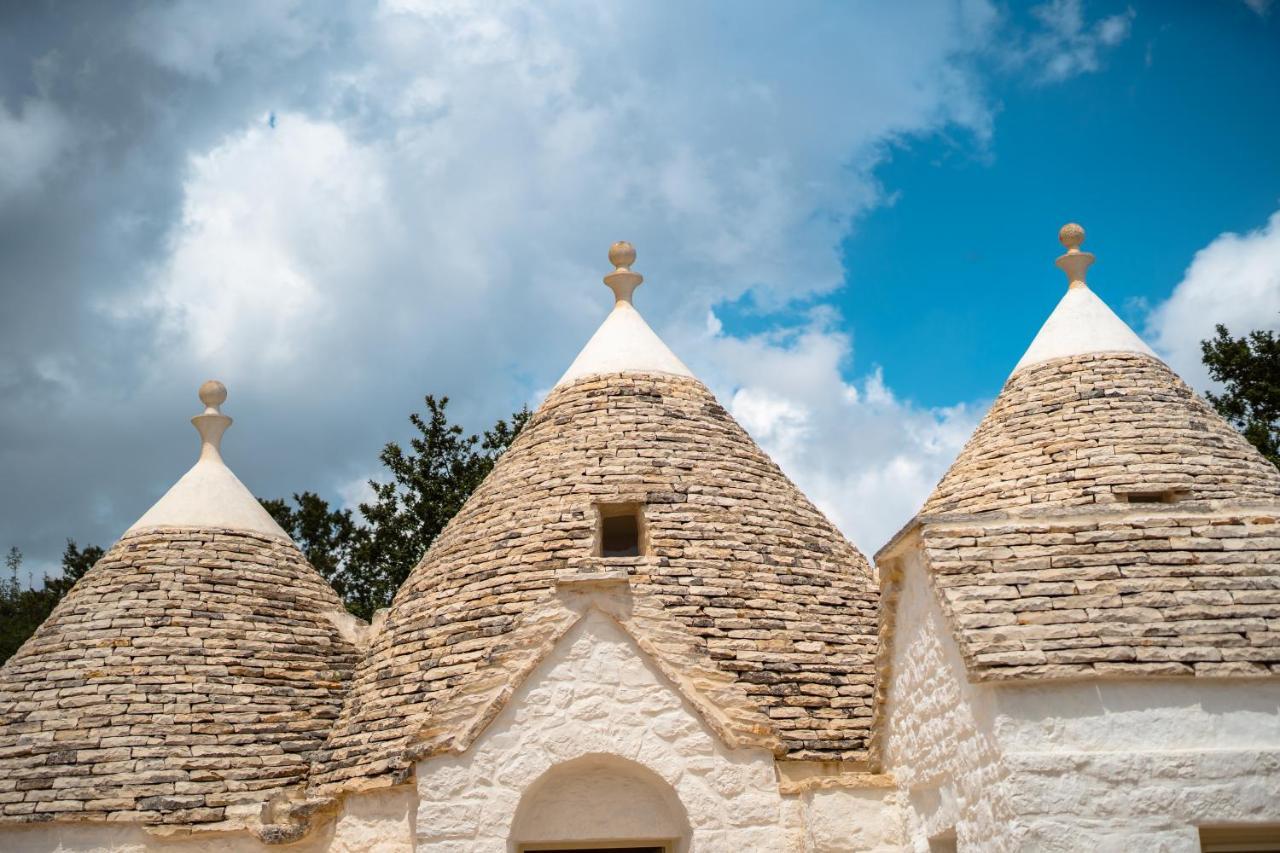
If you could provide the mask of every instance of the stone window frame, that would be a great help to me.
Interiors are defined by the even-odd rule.
[[[634,560],[651,556],[649,528],[645,512],[645,505],[643,501],[633,500],[621,500],[617,501],[600,501],[594,505],[596,516],[591,556],[608,561],[621,560]],[[606,518],[622,517],[631,516],[636,519],[637,535],[637,554],[632,556],[607,556],[603,554],[604,522]]]

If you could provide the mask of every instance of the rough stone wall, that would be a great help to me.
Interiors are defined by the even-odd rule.
[[[909,850],[928,853],[929,839],[954,828],[960,850],[1013,851],[1021,849],[1006,833],[1014,816],[1003,790],[1008,773],[994,732],[992,688],[970,684],[950,627],[927,578],[920,551],[913,548],[885,578],[886,607],[893,609],[891,632],[886,636],[891,667],[884,711],[884,762],[901,788]]]
[[[922,514],[973,513],[1048,505],[1069,506],[1116,503],[1127,492],[1185,491],[1190,500],[1273,499],[1280,495],[1280,473],[1163,363],[1145,354],[1105,353],[1058,359],[1022,369],[1010,377],[995,403],[923,508]]]
[[[1007,679],[1150,676],[1264,676],[1280,674],[1280,504],[1270,511],[1198,512],[1175,504],[1103,515],[1057,515],[1050,519],[1005,519],[926,523],[922,536],[931,571],[956,628],[962,652],[974,676],[983,680]]]
[[[1155,853],[1197,853],[1199,824],[1280,824],[1280,684],[1273,681],[1156,681],[1148,680],[1110,683],[1068,683],[998,688],[997,732],[1011,773],[1011,803],[1018,816],[1017,833],[1023,848],[1063,853],[1085,849],[1116,853],[1141,849]]]
[[[304,781],[310,760],[337,714],[356,653],[329,616],[345,613],[338,598],[291,543],[254,534],[208,529],[171,529],[139,533],[122,539],[86,574],[30,640],[0,670],[0,813],[5,821],[100,821],[229,829],[255,825],[265,801]]]
[[[892,664],[886,712],[886,766],[902,787],[910,850],[927,852],[929,839],[954,828],[959,850],[1114,851],[1150,850],[1168,853],[1199,851],[1197,828],[1200,824],[1280,823],[1280,683],[1271,679],[1212,679],[972,683],[918,550],[904,550],[886,583],[886,606],[894,608],[891,638]]]
[[[554,390],[507,454],[438,539],[403,587],[357,676],[340,720],[319,757],[312,780],[323,793],[407,778],[428,733],[440,740],[437,721],[455,717],[451,707],[465,699],[466,688],[521,642],[514,632],[551,599],[557,576],[592,560],[597,503],[643,503],[651,557],[608,563],[628,575],[633,592],[657,603],[716,666],[736,680],[776,731],[787,757],[865,761],[873,704],[877,598],[868,564],[749,438],[700,382],[683,377],[618,374],[588,378]]]
[[[589,756],[611,756],[641,765],[673,790],[684,808],[691,835],[687,849],[699,853],[789,850],[789,839],[772,755],[763,750],[727,751],[673,687],[646,660],[630,638],[605,614],[593,610],[576,626],[519,689],[483,735],[464,754],[434,757],[418,764],[417,849],[474,853],[507,853],[513,821],[525,792],[556,766]],[[578,829],[570,824],[563,829],[570,838]],[[633,821],[622,820],[619,832]]]

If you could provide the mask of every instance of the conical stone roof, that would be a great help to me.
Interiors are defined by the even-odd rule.
[[[931,576],[973,676],[982,679],[1154,676],[1251,676],[1280,674],[1280,634],[1274,622],[1280,605],[1280,473],[1162,362],[1088,289],[1083,276],[1093,256],[1078,250],[1084,230],[1069,224],[1060,235],[1069,251],[1057,261],[1069,277],[1070,289],[912,525],[877,555],[882,567],[891,564],[912,531],[918,531]]]
[[[309,763],[337,714],[357,652],[349,636],[357,630],[334,592],[278,527],[264,532],[235,492],[183,487],[179,509],[204,520],[202,525],[171,523],[135,525],[70,591],[35,634],[0,670],[0,821],[122,821],[166,829],[260,829],[265,803],[304,781]],[[208,408],[195,419],[206,445],[202,460],[222,467],[216,444],[230,420],[216,410],[226,393],[218,383],[207,383],[201,392]]]
[[[1084,230],[1071,224],[1063,228],[1063,240],[1070,250],[1058,260],[1070,280],[1068,291],[1013,372],[989,412],[921,510],[925,515],[1128,502],[1130,495],[1164,494],[1182,501],[1274,498],[1280,494],[1280,473],[1170,369],[1088,287],[1083,277],[1094,256],[1079,250]]]
[[[732,743],[768,747],[781,757],[859,762],[867,759],[875,675],[877,596],[868,562],[796,488],[696,378],[608,361],[612,372],[589,372],[556,386],[494,469],[437,540],[403,586],[359,669],[341,716],[312,773],[320,792],[394,782],[410,773],[413,762],[436,752],[464,750],[540,658],[578,616],[563,604],[566,591],[585,579],[609,580],[629,602],[624,627],[693,701],[708,723]],[[639,557],[598,557],[598,512],[602,506],[640,507],[647,546]]]

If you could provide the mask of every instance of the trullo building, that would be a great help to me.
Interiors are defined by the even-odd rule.
[[[624,243],[610,250],[615,307],[487,479],[424,556],[388,610],[369,627],[344,614],[338,598],[220,460],[225,388],[205,384],[201,460],[92,568],[0,675],[0,849],[32,851],[668,851],[1111,851],[1280,850],[1280,474],[1201,401],[1086,285],[1082,230],[1062,231],[1069,288],[964,450],[918,515],[878,554],[878,572],[797,489],[647,325],[632,304],[634,252]]]

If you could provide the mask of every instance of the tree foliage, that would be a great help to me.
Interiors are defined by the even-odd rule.
[[[461,427],[448,421],[448,397],[426,396],[424,412],[409,415],[415,431],[406,448],[392,441],[378,455],[388,479],[369,481],[372,499],[359,505],[359,521],[350,510],[333,510],[323,498],[308,492],[293,495],[293,506],[282,500],[265,500],[261,502],[341,596],[351,612],[367,620],[380,608],[387,606],[402,583],[443,528],[492,469],[498,457],[508,448],[529,417],[527,408],[497,422],[481,436],[467,435]]]
[[[1270,331],[1254,331],[1244,337],[1233,338],[1225,326],[1218,324],[1214,338],[1201,342],[1203,359],[1213,379],[1225,385],[1223,394],[1206,393],[1206,397],[1222,416],[1232,423],[1270,461],[1280,468],[1280,337]]]
[[[68,540],[62,559],[62,573],[57,577],[45,577],[40,587],[29,587],[22,583],[20,575],[23,558],[22,551],[12,546],[5,558],[6,576],[0,583],[0,663],[11,657],[48,617],[56,605],[79,579],[103,554],[103,549],[91,545],[80,549],[73,540]]]

